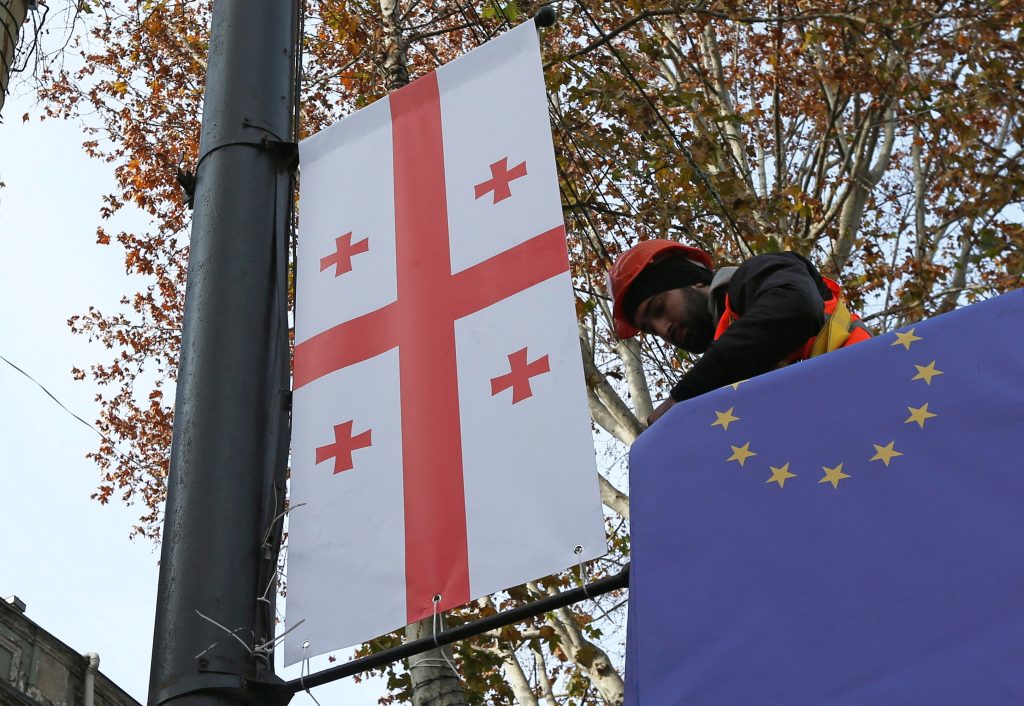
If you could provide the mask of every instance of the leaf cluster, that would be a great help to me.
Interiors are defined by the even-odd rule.
[[[891,0],[718,0],[714,2],[565,0],[556,4],[562,19],[542,35],[545,75],[595,437],[608,450],[601,494],[612,516],[610,557],[600,571],[613,571],[628,555],[628,497],[620,488],[625,447],[642,431],[651,396],[686,369],[691,360],[652,341],[618,342],[610,333],[605,273],[617,254],[644,238],[669,238],[706,248],[723,265],[765,251],[792,250],[808,255],[844,285],[853,306],[880,332],[1021,286],[1024,269],[1022,76],[1024,72],[1024,0]],[[80,119],[93,135],[83,148],[115,169],[116,188],[104,197],[95,242],[118,253],[141,285],[112,313],[91,308],[68,321],[73,330],[106,345],[110,358],[73,371],[100,383],[98,426],[107,438],[92,455],[103,475],[96,499],[139,502],[143,514],[134,532],[158,539],[173,411],[164,393],[177,371],[190,219],[175,173],[197,161],[210,12],[210,0],[88,0],[78,18],[80,31],[69,47],[80,62],[54,62],[39,71],[43,117]],[[534,14],[541,3],[521,0],[371,2],[367,0],[305,0],[299,135],[309,135]],[[470,703],[528,702],[510,676],[518,667],[534,696],[558,703],[620,702],[618,633],[622,617],[613,600],[590,612],[554,615],[461,645],[454,652]],[[574,581],[568,573],[512,590],[447,617],[457,622],[558,591]],[[108,234],[102,224],[128,206],[148,214],[149,229]],[[407,672],[390,670],[387,703],[407,698],[413,685]],[[396,644],[395,634],[362,647],[361,653]]]

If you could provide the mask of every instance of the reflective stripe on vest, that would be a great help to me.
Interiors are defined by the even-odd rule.
[[[818,334],[799,347],[781,362],[780,366],[826,353],[854,344],[872,337],[872,333],[862,322],[858,315],[850,313],[841,297],[841,290],[838,284],[829,278],[821,276],[833,296],[822,304],[826,321]],[[725,295],[725,309],[717,324],[714,339],[720,338],[725,332],[740,316],[731,309],[728,294]]]

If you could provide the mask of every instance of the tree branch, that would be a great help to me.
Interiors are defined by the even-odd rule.
[[[607,411],[612,428],[606,429],[618,439],[629,445],[643,431],[644,427],[637,417],[633,414],[608,382],[606,378],[597,368],[594,362],[593,351],[585,336],[581,333],[579,337],[582,353],[582,357],[588,390],[592,390]],[[595,421],[605,425],[595,417]]]

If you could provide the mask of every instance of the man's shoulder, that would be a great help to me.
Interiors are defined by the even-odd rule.
[[[797,267],[802,266],[812,271],[817,271],[813,264],[803,256],[791,251],[780,251],[755,255],[743,261],[737,268],[737,275],[744,275],[759,272],[766,269],[784,267]]]
[[[765,253],[753,256],[739,264],[731,279],[731,284],[741,285],[774,272],[785,273],[798,276],[808,276],[816,280],[821,277],[817,269],[807,258],[793,252],[786,251],[782,252]]]
[[[812,283],[822,297],[826,297],[827,289],[817,268],[805,257],[793,252],[786,251],[755,255],[741,263],[733,274],[728,285],[728,291],[731,299],[737,300],[756,295],[756,292],[763,291],[765,286],[791,285],[804,286],[799,283]]]

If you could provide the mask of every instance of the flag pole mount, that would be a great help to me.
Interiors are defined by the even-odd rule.
[[[558,18],[557,13],[553,6],[549,5],[545,5],[538,11],[534,18],[535,23],[538,28],[545,28],[553,26],[556,22]]]

